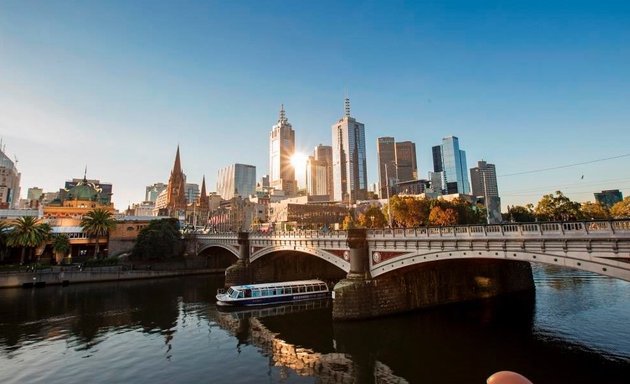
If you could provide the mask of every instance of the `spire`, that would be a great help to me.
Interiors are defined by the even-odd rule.
[[[281,104],[280,116],[279,121],[281,123],[287,122],[286,114],[285,113],[284,106],[285,105]]]
[[[183,172],[181,170],[180,155],[179,146],[178,144],[177,149],[176,156],[173,168],[173,173],[179,173]]]
[[[200,198],[206,198],[207,195],[206,190],[205,180],[205,176],[204,174],[202,181],[201,191],[200,194]]]
[[[84,177],[83,179],[84,183],[87,183],[87,164],[85,167],[84,173]]]
[[[345,110],[345,115],[346,117],[350,117],[350,101],[348,97],[346,97],[345,100],[344,104]]]

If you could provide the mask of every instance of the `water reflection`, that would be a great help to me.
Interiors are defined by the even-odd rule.
[[[537,383],[556,382],[589,383],[599,382],[624,383],[630,375],[630,333],[627,323],[630,318],[630,284],[563,270],[535,269],[537,289],[535,293],[429,309],[414,313],[365,321],[335,322],[331,321],[331,302],[326,300],[227,312],[217,310],[214,297],[217,288],[223,285],[223,276],[204,276],[176,279],[24,289],[0,290],[0,383],[44,382],[39,372],[46,371],[46,383],[64,383],[70,381],[106,382],[112,366],[116,366],[117,382],[164,382],[167,376],[183,382],[199,381],[254,383],[258,382],[395,383],[482,383],[493,372],[507,369],[521,372]]]

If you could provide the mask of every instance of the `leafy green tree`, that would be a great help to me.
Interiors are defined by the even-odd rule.
[[[155,220],[140,231],[132,252],[131,260],[165,260],[175,258],[181,256],[183,251],[183,244],[181,238],[181,234],[178,228],[178,224],[177,219],[171,218],[167,219]]]
[[[376,206],[371,206],[364,212],[360,214],[357,221],[360,226],[367,228],[382,228],[387,224],[387,220],[384,214],[380,208]]]
[[[630,196],[626,196],[622,201],[618,202],[611,207],[610,211],[611,215],[615,218],[629,218],[630,216]]]
[[[554,196],[553,194],[544,195],[538,203],[535,209],[535,212],[538,219],[544,221],[568,221],[580,218],[580,203],[573,202],[560,191],[556,191]]]
[[[507,214],[504,214],[504,219],[508,221],[515,222],[532,222],[536,221],[536,215],[533,209],[533,205],[529,204],[526,206],[516,206],[508,207]]]
[[[588,220],[601,220],[610,219],[611,216],[609,211],[606,207],[601,204],[597,202],[593,203],[594,202],[585,202],[581,204],[581,218]]]
[[[34,217],[26,216],[14,220],[11,225],[11,231],[8,238],[8,245],[12,247],[21,247],[20,265],[24,263],[27,248],[29,251],[29,260],[32,256],[33,250],[43,244],[48,239],[51,229],[49,225]]]
[[[82,219],[80,224],[84,231],[87,233],[88,237],[95,238],[95,258],[97,258],[99,254],[99,240],[108,235],[110,231],[116,227],[116,222],[111,211],[104,209],[98,208],[88,212]]]
[[[55,234],[53,238],[52,244],[55,255],[55,262],[60,263],[71,247],[69,237],[65,234]]]

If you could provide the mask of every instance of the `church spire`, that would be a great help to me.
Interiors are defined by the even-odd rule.
[[[182,172],[180,158],[180,154],[179,145],[178,145],[174,164],[172,173],[180,173]]]
[[[202,208],[207,208],[209,204],[206,189],[205,179],[205,175],[204,174],[202,181],[201,189],[199,197],[199,206]]]

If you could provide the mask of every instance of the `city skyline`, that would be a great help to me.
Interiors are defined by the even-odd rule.
[[[624,43],[630,36],[630,5],[610,2],[562,5],[535,2],[524,5],[451,3],[395,4],[322,2],[287,6],[285,2],[244,2],[239,4],[194,2],[185,7],[153,2],[94,2],[90,4],[6,1],[0,7],[0,136],[10,158],[18,157],[22,199],[32,186],[56,192],[66,181],[81,176],[87,164],[88,176],[112,183],[115,206],[120,210],[143,199],[146,185],[168,181],[175,145],[180,144],[184,171],[191,182],[199,183],[204,176],[212,189],[219,169],[235,162],[256,165],[258,175],[268,174],[268,135],[282,103],[291,114],[297,150],[308,155],[317,144],[330,145],[330,125],[343,114],[343,97],[352,99],[353,115],[365,125],[368,185],[378,181],[376,137],[399,137],[416,143],[419,178],[426,178],[431,166],[431,146],[452,135],[459,137],[469,165],[484,160],[495,165],[503,205],[535,203],[545,194],[560,190],[575,201],[594,201],[593,192],[617,188],[628,195],[630,176],[627,171],[630,112],[625,101],[630,99],[630,53]],[[354,27],[344,21],[352,16]]]

